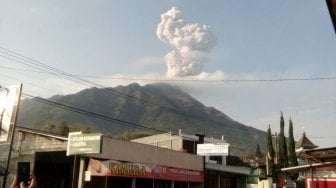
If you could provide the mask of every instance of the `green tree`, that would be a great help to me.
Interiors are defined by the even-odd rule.
[[[66,121],[62,121],[59,126],[58,126],[56,130],[56,134],[63,135],[63,136],[67,136],[69,132],[69,128]]]
[[[280,126],[279,143],[279,156],[278,163],[280,168],[287,167],[288,165],[288,161],[287,148],[286,139],[284,133],[284,122],[283,113],[281,112],[280,122]]]
[[[296,166],[298,165],[297,156],[296,157],[295,146],[295,142],[293,134],[293,123],[291,119],[291,117],[289,121],[289,125],[288,142],[288,165],[289,167]]]
[[[56,126],[53,124],[55,123],[49,122],[48,123],[44,128],[47,132],[52,133],[53,133]]]
[[[275,171],[274,160],[275,152],[273,146],[271,130],[270,125],[268,127],[267,133],[266,146],[266,148],[267,146],[265,155],[266,165],[266,175],[269,176],[274,176],[274,169]]]
[[[262,159],[262,155],[259,144],[257,144],[257,146],[255,156],[260,159],[261,157]]]
[[[70,132],[77,132],[88,133],[92,132],[89,126],[83,124],[77,123],[79,124],[74,124],[76,125],[72,126],[71,125]]]
[[[120,139],[128,141],[132,139],[134,135],[135,134],[128,130],[124,131],[119,137],[119,139]]]

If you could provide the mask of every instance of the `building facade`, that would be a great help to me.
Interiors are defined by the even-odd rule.
[[[16,173],[16,165],[18,161],[30,162],[30,167],[31,171],[36,177],[39,187],[59,188],[76,187],[86,188],[93,187],[113,187],[134,188],[141,187],[164,188],[202,188],[204,184],[204,165],[202,157],[186,153],[148,145],[121,140],[103,136],[102,138],[101,153],[95,154],[82,154],[66,156],[67,150],[68,138],[39,131],[22,128],[16,128],[12,148],[8,171],[7,182],[5,187],[9,187],[10,183]],[[1,152],[0,159],[0,164],[3,168],[7,161],[8,152]],[[1,151],[9,151],[9,145],[0,145]],[[0,179],[3,183],[4,176]]]
[[[168,149],[190,153],[195,155],[198,154],[203,156],[204,160],[204,172],[205,174],[204,187],[209,188],[243,188],[247,187],[247,180],[251,172],[251,168],[244,166],[235,162],[238,158],[230,155],[230,150],[229,148],[230,144],[225,141],[223,137],[221,139],[211,138],[206,137],[201,134],[192,135],[184,134],[180,130],[178,134],[164,133],[136,139],[131,140],[134,142],[142,143]]]

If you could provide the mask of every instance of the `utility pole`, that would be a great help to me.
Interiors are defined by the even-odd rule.
[[[11,117],[12,120],[13,118],[13,122],[10,122],[9,125],[8,137],[10,138],[8,155],[4,172],[3,182],[3,186],[1,187],[5,188],[6,186],[7,177],[9,173],[9,167],[12,151],[12,147],[14,139],[15,132],[15,128],[18,115],[18,112],[22,90],[22,84],[20,84],[18,90],[14,90],[18,93],[13,93],[17,95],[15,100],[17,100],[18,101],[13,101],[14,103],[17,102],[10,108],[13,108],[13,112],[12,112],[11,116],[14,116],[14,118]],[[6,89],[8,95],[10,91],[6,87]],[[16,107],[13,106],[17,105],[16,106]],[[1,121],[3,120],[2,118]]]

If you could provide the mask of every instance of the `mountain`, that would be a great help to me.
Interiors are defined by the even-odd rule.
[[[96,131],[114,136],[119,135],[127,131],[138,133],[157,133],[155,130],[169,131],[177,133],[179,129],[188,134],[203,133],[208,137],[221,138],[222,134],[225,140],[231,144],[231,151],[235,154],[254,154],[258,144],[263,148],[265,140],[265,132],[242,124],[232,119],[223,113],[212,107],[207,107],[176,86],[165,84],[156,84],[141,86],[137,84],[131,84],[127,86],[120,86],[113,88],[92,88],[83,90],[75,94],[62,96],[58,95],[50,98],[45,101],[39,98],[27,99],[22,100],[19,111],[18,122],[18,126],[43,130],[52,129],[65,122],[70,127],[85,127],[90,128],[91,132]],[[81,109],[80,113],[67,110],[69,106]],[[52,101],[64,105],[58,106],[52,105],[47,101]],[[143,130],[144,126],[153,130]]]

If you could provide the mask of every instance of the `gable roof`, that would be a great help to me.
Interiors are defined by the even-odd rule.
[[[302,136],[297,143],[297,146],[304,149],[313,149],[318,147],[318,146],[312,143],[313,142],[309,140],[306,135],[304,131]]]

